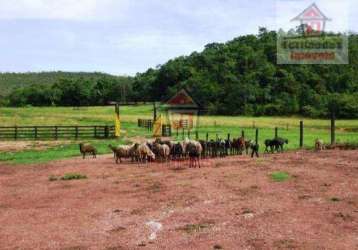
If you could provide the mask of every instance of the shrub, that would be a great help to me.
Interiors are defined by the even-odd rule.
[[[339,198],[335,197],[331,198],[331,201],[334,202],[339,202],[341,200]]]
[[[49,181],[53,182],[51,181],[57,181],[58,179],[58,177],[52,175],[50,176],[49,177]]]
[[[291,178],[291,177],[288,173],[284,172],[275,172],[270,175],[272,179],[276,182],[283,182]]]
[[[86,175],[82,175],[77,173],[69,173],[65,174],[62,178],[61,176],[61,180],[67,181],[70,180],[74,180],[87,179],[87,176]]]

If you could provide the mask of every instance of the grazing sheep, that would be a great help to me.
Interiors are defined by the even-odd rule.
[[[202,153],[202,147],[200,143],[195,141],[190,141],[187,145],[187,150],[189,157],[189,166],[190,168],[194,167],[195,168],[198,164],[199,168],[201,167],[200,162],[200,157]]]
[[[79,144],[80,151],[83,157],[84,160],[86,156],[86,154],[90,154],[93,155],[93,158],[96,158],[97,151],[95,147],[89,144],[86,144],[83,143]]]
[[[187,151],[187,147],[189,144],[193,144],[198,147],[199,150],[200,148],[200,154],[202,153],[203,149],[200,142],[199,142],[195,140],[191,140],[187,138],[183,141],[183,147],[185,152]]]
[[[251,154],[251,158],[254,158],[255,154],[258,159],[259,157],[259,144],[254,144],[256,143],[252,144],[249,146],[252,151]]]
[[[176,143],[172,141],[162,141],[161,145],[162,144],[163,145],[167,145],[171,150],[173,147]]]
[[[116,150],[117,148],[113,146],[111,144],[107,146],[112,150],[114,157],[115,159],[116,157]]]
[[[266,140],[265,141],[265,153],[269,153],[269,149],[268,151],[269,147],[272,154],[274,151],[274,144],[273,140],[268,139]]]
[[[167,140],[163,141],[162,140],[161,138],[157,138],[154,142],[154,144],[156,143],[162,145],[167,145],[171,150],[172,148],[175,143],[176,144],[175,142]]]
[[[226,155],[226,141],[224,140],[220,139],[215,143],[217,143],[217,147],[219,154],[220,157],[225,157]]]
[[[162,145],[158,143],[154,143],[154,144],[153,148],[154,152],[158,157],[166,162],[169,160],[170,156],[170,149],[168,145],[164,144]]]
[[[284,144],[288,144],[289,143],[288,140],[289,139],[285,139],[283,138],[278,137],[273,140],[275,148],[276,151],[279,152],[283,152],[284,150]]]
[[[121,162],[122,164],[122,158],[128,158],[132,157],[132,161],[133,159],[133,149],[135,146],[136,145],[130,146],[126,146],[126,145],[115,147],[114,147],[111,145],[109,145],[109,149],[110,147],[113,152],[114,152],[115,156],[116,163],[118,164],[118,160],[120,164]]]
[[[324,141],[320,139],[316,139],[315,142],[315,149],[316,151],[320,151],[325,150],[325,148]]]
[[[233,139],[232,145],[231,154],[235,155],[239,154],[239,143],[238,139]]]
[[[202,153],[201,157],[204,158],[208,157],[207,156],[208,150],[208,144],[207,142],[203,140],[199,140],[200,145],[201,143],[202,149]]]
[[[275,152],[273,151],[282,152],[284,151],[284,144],[288,144],[288,140],[283,138],[278,137],[271,140],[265,140],[265,147],[266,145],[265,152],[269,153],[268,148],[270,148],[272,154],[273,153]]]
[[[245,143],[246,155],[250,154],[249,153],[249,149],[253,149],[251,148],[255,145],[255,141],[251,140],[246,140]]]
[[[175,143],[171,149],[171,152],[170,153],[173,159],[175,160],[179,160],[183,158],[184,157],[184,153],[182,144],[180,143],[176,143],[176,145]]]
[[[238,145],[238,152],[241,156],[246,149],[245,144],[245,139],[244,137],[240,137],[238,140],[237,145],[238,143],[237,147]]]
[[[228,139],[226,139],[225,142],[225,155],[228,156],[230,155],[232,146],[232,141]]]
[[[213,158],[217,157],[218,153],[218,147],[217,142],[216,142],[213,140],[212,140],[208,142],[208,151],[209,155]]]
[[[129,152],[129,156],[131,159],[132,164],[135,161],[139,162],[137,161],[139,161],[139,157],[138,150],[137,150],[139,146],[139,145],[140,144],[136,143],[130,147]]]
[[[144,161],[146,163],[149,161],[154,161],[155,159],[155,155],[152,151],[148,146],[147,143],[146,143],[139,145],[137,149],[138,154],[139,158],[139,161],[142,162]]]

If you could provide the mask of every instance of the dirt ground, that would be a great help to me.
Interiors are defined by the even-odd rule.
[[[268,156],[253,160],[245,156],[205,161],[201,169],[180,168],[179,164],[152,164],[148,166],[126,163],[122,165],[115,165],[112,155],[101,156],[94,160],[78,158],[39,165],[25,166],[10,166],[0,165],[0,249],[269,249],[358,249],[358,151],[338,151],[315,152],[302,151]],[[73,172],[87,175],[88,179],[68,181],[49,181],[50,175],[61,176]],[[269,175],[275,171],[286,171],[292,178],[284,182],[274,182]]]

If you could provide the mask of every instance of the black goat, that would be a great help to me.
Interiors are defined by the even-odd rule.
[[[183,147],[180,143],[176,143],[175,145],[174,143],[171,149],[171,153],[170,151],[172,158],[172,159],[177,160],[179,160],[183,158],[184,156],[184,152]]]
[[[266,148],[265,147],[265,152],[269,153],[268,148],[270,148],[271,153],[274,153],[274,151],[281,152],[283,152],[284,148],[284,144],[288,144],[288,141],[289,140],[278,137],[271,140],[265,140],[265,144]]]

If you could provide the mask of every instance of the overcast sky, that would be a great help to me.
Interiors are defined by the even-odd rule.
[[[224,42],[240,35],[247,34],[256,34],[259,26],[264,26],[270,29],[276,29],[277,15],[277,3],[295,2],[296,8],[303,10],[310,1],[302,0],[11,0],[0,0],[0,44],[1,48],[0,61],[0,72],[51,71],[55,70],[72,71],[97,71],[120,75],[133,75],[138,72],[146,71],[150,67],[155,67],[159,64],[164,64],[167,60],[182,55],[188,55],[194,51],[201,51],[206,44],[212,42]],[[349,17],[348,25],[350,30],[358,31],[358,0],[350,0],[350,6],[339,9],[341,5],[327,4],[331,1],[338,3],[342,0],[317,0],[316,2],[325,14],[334,20],[341,19],[342,14]],[[346,15],[342,9],[348,10]]]

